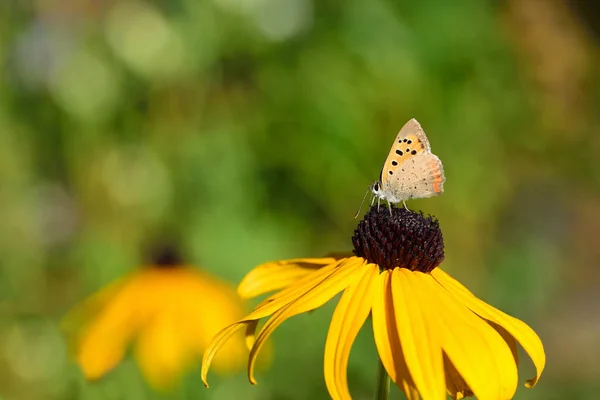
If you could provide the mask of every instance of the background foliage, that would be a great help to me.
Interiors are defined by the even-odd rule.
[[[321,369],[324,342],[333,303],[308,315],[295,316],[274,334],[274,366],[259,376],[259,385],[251,388],[243,373],[231,378],[214,378],[210,391],[203,388],[195,369],[172,394],[151,392],[130,359],[97,384],[86,383],[69,357],[57,321],[79,300],[144,262],[143,243],[166,232],[181,237],[182,250],[191,262],[236,284],[255,264],[274,259],[321,255],[327,252],[350,250],[355,212],[369,183],[376,179],[395,133],[412,116],[420,120],[446,169],[445,195],[408,204],[440,218],[448,253],[444,267],[485,300],[528,322],[540,335],[547,348],[548,367],[537,389],[519,388],[516,399],[594,398],[600,389],[598,355],[600,351],[600,249],[600,167],[599,104],[597,11],[582,2],[520,0],[500,1],[388,1],[236,0],[108,1],[31,0],[0,3],[0,48],[2,84],[0,103],[0,396],[7,399],[286,399],[327,398]],[[370,398],[375,383],[376,354],[370,330],[364,328],[353,349],[349,374],[355,398]],[[534,371],[524,356],[524,375]]]

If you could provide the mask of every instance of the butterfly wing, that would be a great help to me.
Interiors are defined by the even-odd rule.
[[[400,130],[393,143],[387,158],[385,162],[381,173],[380,180],[385,187],[386,181],[394,174],[389,171],[394,171],[398,166],[404,163],[408,160],[420,154],[426,154],[431,153],[430,145],[425,133],[418,121],[413,118],[406,123]]]
[[[413,198],[425,198],[441,194],[443,191],[443,186],[445,182],[445,177],[441,160],[433,154],[429,153],[421,153],[407,159],[401,164],[392,167],[386,172],[387,176],[385,183],[382,182],[382,190],[385,197],[389,202],[395,203]]]
[[[423,198],[441,194],[443,190],[445,179],[442,163],[438,157],[431,153],[431,147],[424,131],[416,119],[411,119],[400,130],[394,142],[383,167],[380,178],[383,196],[389,201],[394,203],[413,198]]]

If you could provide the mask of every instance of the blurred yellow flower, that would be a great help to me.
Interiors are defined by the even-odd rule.
[[[244,316],[243,304],[231,286],[206,273],[186,265],[166,265],[153,265],[142,268],[103,289],[69,312],[62,324],[73,339],[75,358],[87,378],[92,380],[100,378],[120,362],[130,344],[134,344],[134,354],[145,377],[154,388],[169,388],[191,364],[198,360],[214,335],[225,326]],[[241,368],[248,354],[241,337],[229,344],[217,361],[217,366],[222,373]]]
[[[357,256],[341,258],[300,259],[267,263],[257,267],[246,276],[237,290],[242,297],[249,298],[271,291],[280,290],[259,304],[252,313],[224,329],[216,336],[204,354],[201,376],[207,386],[207,374],[214,357],[231,336],[244,327],[250,351],[248,370],[249,380],[256,384],[253,374],[255,359],[265,341],[281,323],[290,317],[318,308],[337,294],[343,292],[332,318],[325,346],[324,371],[326,385],[332,399],[350,399],[346,372],[351,347],[362,325],[371,313],[373,332],[380,359],[387,373],[409,399],[444,400],[448,394],[456,400],[473,394],[483,400],[499,400],[512,398],[517,388],[517,341],[521,344],[533,361],[538,374],[526,383],[527,388],[535,385],[545,367],[545,353],[539,337],[529,326],[480,300],[457,281],[437,267],[444,259],[443,238],[436,219],[395,207],[391,216],[387,208],[379,212],[376,207],[370,210],[359,224],[352,239]],[[258,320],[270,316],[261,329],[256,336]]]

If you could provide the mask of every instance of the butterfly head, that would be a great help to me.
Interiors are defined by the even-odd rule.
[[[362,201],[361,202],[360,206],[354,217],[355,218],[357,218],[363,205],[366,198],[370,190],[376,197],[382,198],[383,194],[381,189],[381,185],[380,181],[377,181],[370,185],[369,186],[367,191],[366,191]],[[371,198],[374,200],[375,196]]]
[[[372,193],[377,197],[382,198],[384,197],[382,187],[382,185],[380,181],[375,181],[374,183],[369,186],[371,187],[369,187]]]

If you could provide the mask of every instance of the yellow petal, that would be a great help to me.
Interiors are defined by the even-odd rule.
[[[289,287],[272,295],[259,304],[255,309],[246,319],[258,319],[263,318],[271,314],[299,298],[305,293],[318,286],[332,275],[345,268],[349,265],[353,265],[358,262],[363,263],[364,261],[362,258],[354,257],[353,258],[345,259],[317,270],[312,273],[307,275]]]
[[[128,344],[144,321],[146,317],[139,309],[142,293],[139,292],[137,285],[130,284],[123,287],[107,305],[102,311],[87,323],[78,341],[76,358],[85,375],[89,379],[97,379],[116,366],[123,356]]]
[[[248,321],[243,320],[228,326],[219,332],[213,339],[208,347],[205,351],[203,357],[201,369],[201,378],[206,387],[208,388],[207,375],[211,364],[214,358],[220,349],[234,335],[248,324]]]
[[[243,315],[241,304],[234,291],[228,287],[223,288],[213,284],[211,280],[199,279],[201,275],[190,274],[187,276],[181,272],[178,277],[174,275],[158,280],[148,288],[148,293],[160,293],[161,306],[156,305],[154,314],[150,320],[140,331],[135,353],[143,373],[154,388],[166,388],[175,383],[178,377],[192,362],[201,357],[202,353],[207,347],[211,338],[225,326],[232,323]],[[221,371],[229,371],[239,368],[247,358],[247,352],[240,337],[235,340],[230,340],[222,347],[211,365]],[[152,282],[148,279],[147,284]]]
[[[392,273],[392,294],[398,333],[408,368],[417,389],[423,399],[428,400],[438,399],[442,400],[446,399],[446,390],[441,345],[438,331],[428,326],[426,313],[433,310],[420,303],[428,301],[420,294],[422,283],[416,273],[403,268],[395,268]]]
[[[161,315],[170,316],[179,337],[178,342],[180,347],[185,350],[186,355],[191,361],[200,358],[214,336],[223,328],[243,318],[244,312],[242,303],[234,289],[228,284],[202,271],[190,268],[179,268],[175,270],[163,269],[167,274],[156,277],[156,289],[149,293],[161,293]],[[247,360],[247,352],[240,333],[239,337],[228,341],[219,351],[218,355],[212,360],[211,367],[222,372],[232,371],[241,367]]]
[[[358,258],[348,260],[337,268],[334,273],[330,275],[319,284],[288,305],[276,312],[265,324],[260,331],[250,352],[248,367],[248,378],[252,384],[257,384],[254,375],[254,365],[259,352],[265,342],[278,326],[290,317],[315,309],[323,305],[338,293],[348,286],[353,284],[360,276],[356,273],[358,269],[363,267],[364,261],[365,260]]]
[[[247,345],[252,344],[252,348],[256,348],[257,344],[254,338],[257,321],[260,319],[280,311],[317,286],[332,275],[348,269],[348,267],[355,267],[362,264],[365,260],[355,257],[328,266],[315,271],[301,279],[292,286],[279,292],[263,301],[257,308],[244,318],[237,322],[226,327],[214,337],[204,354],[201,371],[201,376],[204,383],[208,388],[207,375],[210,366],[214,358],[217,353],[231,337],[241,329],[247,326],[246,335],[246,341]],[[255,360],[257,350],[253,360],[251,356],[252,364]],[[267,325],[266,324],[261,331],[261,334]],[[258,346],[262,347],[264,341]]]
[[[246,327],[245,335],[245,340],[248,350],[250,350],[254,344],[256,336],[256,331],[259,320],[252,320],[250,321],[249,321]]]
[[[188,366],[193,356],[188,350],[185,338],[181,337],[186,332],[181,330],[180,321],[175,320],[171,314],[163,312],[155,317],[152,322],[142,329],[136,344],[136,356],[142,371],[153,387],[158,388],[165,388],[171,386],[182,372],[182,370]]]
[[[513,356],[515,363],[518,367],[519,361],[517,343],[514,337],[507,331],[501,326],[491,321],[486,320],[488,324],[497,331],[504,340],[509,347]]]
[[[420,293],[422,303],[427,305],[428,311],[427,316],[430,330],[436,329],[441,334],[443,350],[469,387],[478,398],[484,400],[508,399],[513,397],[517,387],[518,378],[516,364],[510,348],[498,332],[485,321],[473,313],[465,306],[452,296],[429,274],[415,272],[413,275],[422,291]]]
[[[266,293],[284,288],[292,284],[307,275],[327,265],[334,264],[337,260],[331,256],[326,258],[304,259],[296,259],[281,261],[270,262],[257,266],[244,277],[238,287],[238,294],[243,298],[251,298]]]
[[[379,291],[375,296],[373,301],[372,316],[372,321],[374,337],[379,356],[388,374],[392,380],[405,394],[408,400],[419,400],[419,396],[409,372],[405,361],[404,354],[398,335],[398,329],[396,320],[392,295],[391,280],[392,275],[390,270],[385,270],[379,275],[378,282]]]
[[[363,270],[357,271],[358,279],[355,283],[347,287],[340,299],[332,318],[325,347],[324,360],[324,372],[326,384],[330,395],[334,399],[351,399],[347,381],[347,367],[351,347],[360,329],[364,323],[370,312],[374,295],[379,287],[378,282],[379,267],[374,264],[365,265]]]
[[[536,369],[536,376],[526,382],[526,387],[534,387],[543,372],[546,358],[542,342],[536,333],[526,324],[520,320],[504,313],[474,296],[469,290],[442,270],[436,268],[431,274],[437,281],[462,303],[478,315],[501,326],[520,343],[533,362]]]
[[[473,393],[467,384],[456,369],[445,353],[444,356],[444,363],[445,367],[447,391],[452,398],[459,400],[473,395]]]

